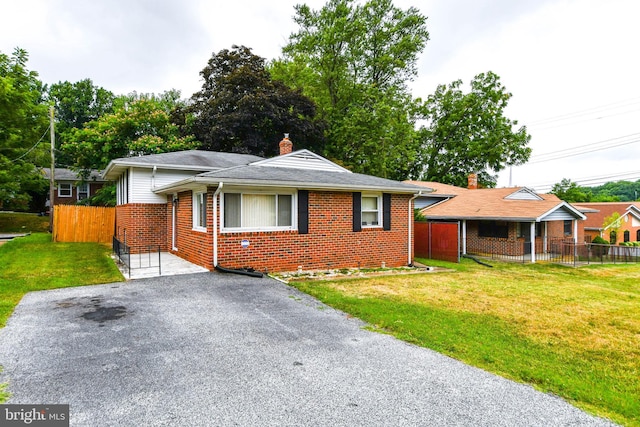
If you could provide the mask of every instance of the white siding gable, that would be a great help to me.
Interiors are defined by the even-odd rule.
[[[523,188],[505,197],[505,199],[512,200],[542,200],[544,199],[533,191],[526,188]]]
[[[129,179],[129,203],[154,203],[163,204],[167,202],[166,195],[153,193],[153,189],[161,186],[170,184],[196,175],[201,172],[189,171],[169,170],[157,169],[154,174],[153,169],[145,168],[131,168]]]
[[[325,158],[307,150],[300,150],[288,154],[252,163],[251,165],[262,166],[315,170],[352,173],[350,171]]]

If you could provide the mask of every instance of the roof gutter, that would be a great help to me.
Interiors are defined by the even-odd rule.
[[[412,225],[414,221],[414,213],[412,208],[413,202],[415,199],[423,194],[421,189],[417,194],[415,194],[409,199],[408,206],[408,266],[411,266],[413,263],[412,251],[413,247],[412,236],[413,232]]]
[[[217,213],[218,209],[217,199],[223,187],[223,182],[219,182],[218,186],[214,194],[213,199],[213,260],[213,264],[214,268],[218,268],[218,246],[217,217]]]

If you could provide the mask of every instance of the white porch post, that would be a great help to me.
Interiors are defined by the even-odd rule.
[[[543,252],[546,253],[548,252],[548,222],[544,221],[546,222],[543,222],[544,226],[543,247]]]
[[[467,254],[467,235],[466,230],[467,232],[466,225],[466,220],[462,220],[462,254],[465,255]]]
[[[530,225],[531,246],[531,263],[535,263],[536,259],[535,246],[535,227],[536,223],[534,220]]]
[[[573,221],[573,227],[574,243],[577,244],[578,242],[578,221],[579,220],[575,219]]]

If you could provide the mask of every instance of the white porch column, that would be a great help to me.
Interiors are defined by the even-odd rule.
[[[573,227],[574,243],[577,244],[578,242],[578,221],[579,220],[575,219],[573,221]]]
[[[462,220],[462,254],[465,255],[467,254],[467,235],[466,230],[467,232],[466,225],[466,220]]]
[[[548,253],[548,222],[544,221],[546,222],[543,222],[544,226],[543,241],[543,251],[544,253]]]
[[[536,259],[535,246],[535,229],[536,223],[534,220],[530,225],[530,233],[531,239],[530,237],[531,243],[531,263],[535,263]]]

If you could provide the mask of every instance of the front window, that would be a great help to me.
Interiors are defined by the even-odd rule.
[[[376,195],[362,195],[361,200],[361,219],[363,227],[373,227],[381,225],[380,216],[380,197]]]
[[[629,242],[630,240],[630,231],[626,230],[625,229],[623,236],[624,243],[625,242]]]
[[[72,185],[69,183],[59,183],[58,186],[58,196],[61,197],[72,197]]]
[[[223,200],[223,228],[229,230],[268,230],[293,229],[294,219],[294,203],[292,194],[260,194],[238,193],[225,193]]]
[[[205,192],[200,192],[198,193],[194,193],[193,202],[193,228],[197,230],[206,231],[206,217],[207,195]]]
[[[508,231],[509,233],[508,223],[504,221],[480,221],[478,227],[478,233],[479,237],[508,238]]]
[[[572,234],[572,229],[573,221],[571,220],[564,220],[564,235],[567,236],[571,236]]]
[[[89,197],[89,184],[87,183],[83,183],[77,186],[77,194],[78,200],[83,200]]]

